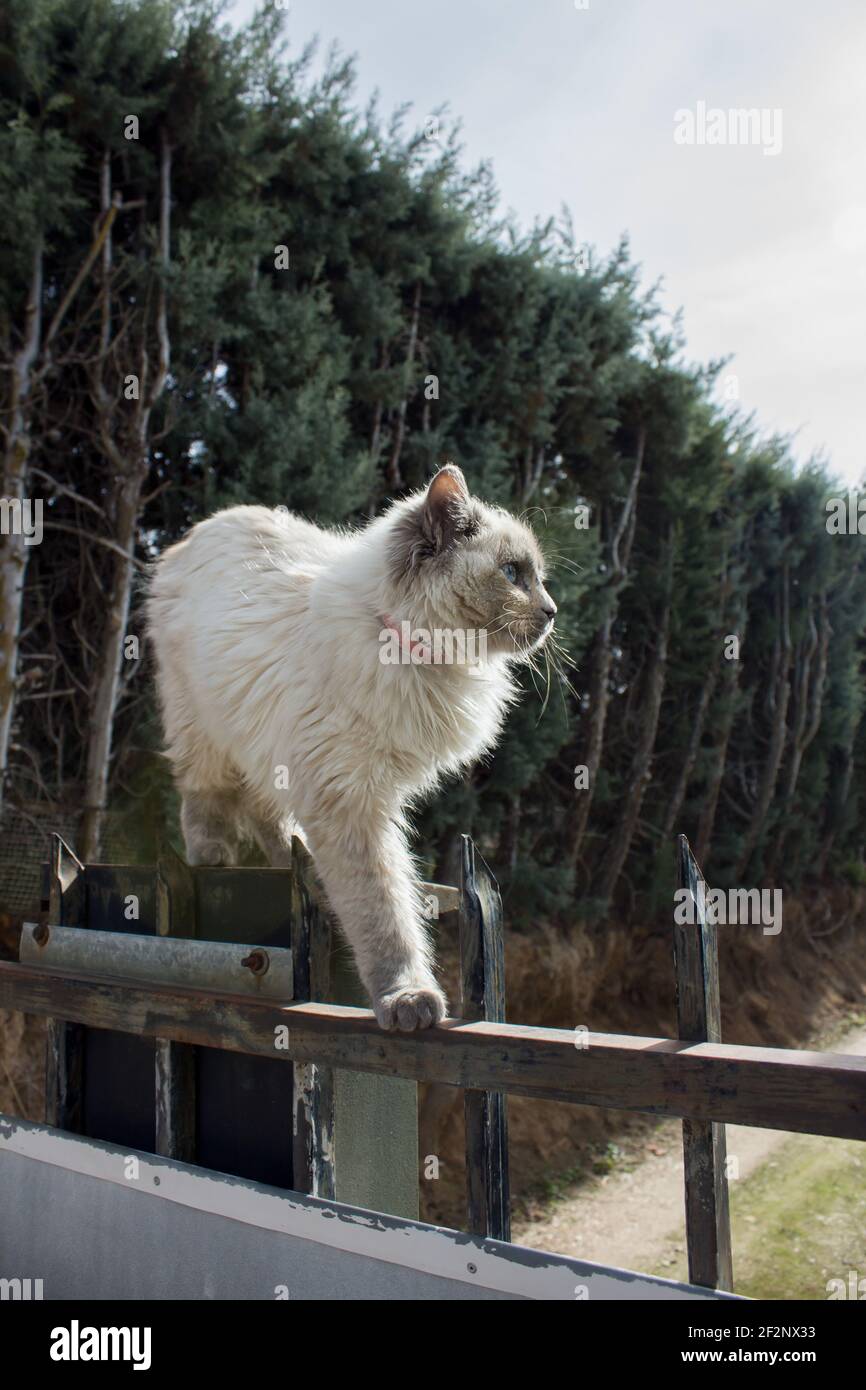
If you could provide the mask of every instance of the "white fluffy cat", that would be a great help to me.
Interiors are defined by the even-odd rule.
[[[416,870],[406,844],[405,809],[446,772],[466,767],[494,745],[514,689],[509,667],[541,644],[552,629],[555,606],[543,585],[543,557],[531,531],[508,513],[470,498],[461,470],[446,464],[424,490],[396,503],[364,528],[353,532],[324,530],[296,516],[258,506],[234,506],[197,525],[157,561],[147,606],[156,659],[167,751],[182,798],[182,826],[190,864],[231,864],[245,835],[254,835],[274,865],[286,864],[293,832],[306,841],[333,910],[353,948],[356,964],[382,1028],[411,1030],[441,1021],[447,1004],[433,974]],[[442,630],[480,633],[487,651],[476,661],[429,661],[429,635]],[[384,661],[386,643],[399,660]]]

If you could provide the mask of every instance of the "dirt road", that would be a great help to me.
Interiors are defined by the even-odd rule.
[[[546,1219],[518,1226],[512,1235],[515,1241],[607,1265],[683,1277],[685,1242],[681,1124],[677,1121],[663,1121],[639,1150],[626,1151],[616,1169],[553,1204]],[[727,1126],[727,1153],[738,1161],[737,1177],[730,1184],[743,1183],[793,1139],[786,1132],[735,1126]],[[858,1027],[827,1046],[827,1050],[866,1057],[866,1029]],[[819,1147],[832,1149],[843,1141],[810,1136],[802,1141],[811,1152]]]

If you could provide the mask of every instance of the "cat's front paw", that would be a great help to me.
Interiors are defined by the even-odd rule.
[[[386,1031],[404,1031],[409,1032],[434,1026],[444,1018],[447,1010],[447,1001],[443,993],[435,985],[400,988],[375,1001],[374,1008],[379,1026]]]

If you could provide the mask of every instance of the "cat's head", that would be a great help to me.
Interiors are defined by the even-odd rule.
[[[541,549],[531,529],[502,508],[489,506],[470,496],[462,470],[447,463],[433,478],[426,490],[396,505],[389,537],[390,576],[404,594],[445,626],[485,632],[489,654],[525,655],[540,647],[552,630],[556,606],[545,587],[545,564]]]

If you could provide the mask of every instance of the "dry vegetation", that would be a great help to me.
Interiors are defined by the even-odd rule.
[[[727,1042],[804,1048],[831,1017],[863,1008],[866,997],[863,939],[866,895],[862,889],[839,887],[833,891],[785,897],[783,930],[777,937],[765,936],[755,927],[720,927],[720,958],[723,1035]],[[571,1029],[582,1024],[592,1031],[672,1036],[676,1028],[670,926],[660,922],[617,929],[610,925],[568,936],[543,926],[530,935],[511,933],[506,936],[506,972],[509,1021]],[[539,1209],[553,1183],[597,1170],[611,1140],[648,1128],[644,1116],[516,1098],[509,1101],[512,1196],[523,1216]],[[459,1225],[463,1214],[463,1104],[444,1087],[428,1087],[422,1103],[421,1152],[440,1156],[440,1180],[422,1183],[422,1213],[428,1219]],[[443,924],[443,948],[452,1000],[456,997],[455,931]]]

